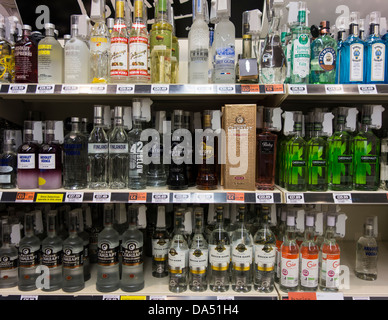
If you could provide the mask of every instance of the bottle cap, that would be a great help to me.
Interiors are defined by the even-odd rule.
[[[121,106],[116,106],[114,110],[115,119],[116,118],[122,118],[123,116],[123,110]]]
[[[310,215],[306,215],[306,226],[313,227],[314,225],[314,216]]]
[[[113,29],[114,27],[114,18],[108,18],[106,23],[108,28],[109,29]]]
[[[360,20],[360,13],[358,12],[351,12],[349,19],[349,22],[350,26],[351,24],[358,25]]]
[[[287,218],[287,226],[295,226],[295,217],[292,215],[288,215]]]
[[[327,226],[334,227],[335,225],[336,220],[335,216],[329,216],[331,215],[327,216]]]
[[[136,100],[133,100],[132,107],[132,112],[133,118],[140,118],[141,116],[141,102],[142,101],[134,99]]]
[[[23,30],[27,30],[32,31],[32,27],[29,25],[23,25],[22,28]]]
[[[92,0],[91,5],[91,11],[90,18],[95,21],[97,21],[104,18],[105,14],[105,0]]]
[[[103,106],[99,105],[95,105],[97,106],[94,106],[94,117],[97,118],[102,118],[103,114]]]
[[[381,12],[377,11],[375,11],[370,13],[370,24],[376,25],[380,25]]]
[[[45,29],[47,30],[51,29],[55,29],[55,25],[51,23],[46,23],[44,26]]]

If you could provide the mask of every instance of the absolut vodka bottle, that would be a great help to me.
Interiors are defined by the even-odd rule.
[[[153,233],[152,238],[152,275],[157,278],[168,277],[168,254],[170,243],[170,237],[166,227],[165,206],[158,206],[157,219],[156,227]]]
[[[1,223],[2,231],[2,244],[0,248],[0,288],[9,288],[14,287],[18,285],[18,251],[11,243],[11,225],[7,223]]]

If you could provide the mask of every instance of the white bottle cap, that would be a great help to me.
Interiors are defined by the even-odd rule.
[[[380,24],[381,12],[377,11],[375,11],[370,13],[370,24],[378,24],[378,25]]]
[[[223,15],[227,14],[226,15],[230,16],[231,14],[231,0],[217,0],[217,15],[221,14]]]
[[[315,226],[314,225],[314,216],[310,215],[307,215],[306,218],[306,226],[311,227]]]
[[[132,112],[133,118],[139,118],[137,119],[141,118],[141,102],[138,100],[134,100],[132,106]]]
[[[162,228],[166,227],[165,216],[165,206],[158,206],[157,218],[157,222],[156,227]]]
[[[288,18],[287,22],[289,26],[291,26],[298,22],[298,2],[289,2],[289,4],[285,7],[289,10],[288,14]]]
[[[333,227],[335,226],[336,218],[337,217],[330,215],[332,216],[328,215],[330,216],[327,216],[327,226]]]
[[[292,215],[288,215],[287,218],[287,226],[295,226],[295,217]]]

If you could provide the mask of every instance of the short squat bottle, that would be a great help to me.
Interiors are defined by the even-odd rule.
[[[16,287],[18,284],[18,250],[11,243],[11,225],[7,223],[2,224],[2,245],[0,248],[0,288],[7,288]]]

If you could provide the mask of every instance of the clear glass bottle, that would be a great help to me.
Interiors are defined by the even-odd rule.
[[[158,206],[157,217],[157,222],[152,237],[152,273],[153,277],[160,278],[168,276],[168,253],[170,245],[170,236],[167,230],[166,225],[166,210],[165,206]]]
[[[119,259],[120,239],[120,234],[113,228],[114,216],[114,208],[112,203],[107,206],[104,206],[104,228],[98,235],[97,264],[97,272],[96,289],[100,292],[111,292],[119,289],[120,285]]]
[[[380,188],[384,190],[388,190],[388,139],[387,132],[384,133],[384,137],[385,138],[381,139],[381,145],[380,164]]]
[[[4,19],[0,19],[0,46],[2,49],[0,53],[0,83],[12,83],[12,77],[14,70],[13,66],[14,58],[12,46],[10,42],[6,39],[5,34],[5,26]]]
[[[11,244],[11,232],[12,228],[11,224],[7,223],[1,223],[0,225],[2,228],[2,243],[0,249],[0,288],[10,288],[18,286],[18,251],[15,246]]]
[[[66,135],[64,139],[63,174],[63,185],[65,189],[72,189],[74,190],[87,188],[88,183],[87,178],[88,154],[87,138],[80,130],[80,119],[77,117],[71,117],[72,127],[71,132]]]
[[[364,231],[362,236],[358,240],[356,246],[356,258],[355,273],[358,278],[365,280],[373,281],[377,279],[378,271],[377,269],[378,255],[377,230],[375,230],[375,224],[374,222],[376,217],[366,217],[364,225]]]
[[[55,84],[59,84],[63,83],[63,59],[64,51],[61,44],[55,38],[54,29],[55,31],[55,24],[48,23],[44,26],[46,31],[45,34],[45,38],[41,40],[38,45],[38,83]]]
[[[94,127],[89,137],[88,142],[88,160],[89,162],[88,179],[89,189],[106,189],[108,186],[108,162],[109,142],[108,137],[105,131],[103,121],[103,106],[98,105],[94,107]]]
[[[23,25],[23,32],[21,40],[17,41],[15,45],[15,83],[37,83],[38,79],[37,75],[38,69],[37,65],[38,61],[37,54],[37,44],[32,40],[31,35],[32,27],[28,25]]]
[[[90,280],[91,276],[90,251],[90,235],[86,230],[86,210],[80,209],[78,209],[79,218],[78,219],[78,233],[79,237],[83,240],[83,261],[84,277],[84,281]]]
[[[173,27],[172,32],[172,41],[171,62],[171,82],[169,83],[175,84],[179,82],[179,66],[180,50],[178,38],[177,39],[175,25],[174,10],[172,6],[171,7],[171,12],[169,17],[170,19],[170,23]]]
[[[280,220],[275,234],[276,238],[276,265],[275,282],[279,283],[280,282],[281,272],[281,247],[284,241],[286,232],[286,228],[287,212],[284,208],[281,209]]]
[[[62,265],[63,245],[63,241],[57,233],[57,225],[58,227],[57,218],[57,210],[51,210],[47,215],[47,236],[42,242],[42,265],[49,267],[49,287],[47,288],[43,287],[42,291],[53,291],[58,290],[62,288]]]
[[[15,140],[10,137],[7,137],[7,133],[5,133],[5,138],[3,146],[3,152],[0,156],[0,189],[9,189],[16,188],[17,176],[17,156],[15,148]]]
[[[138,291],[144,288],[143,245],[143,234],[137,227],[137,221],[138,209],[135,207],[128,207],[128,220],[129,226],[122,236],[121,252],[122,260],[122,270],[120,284],[120,289],[126,292],[133,292]]]
[[[335,83],[338,84],[340,83],[341,75],[341,71],[342,67],[341,64],[343,52],[343,45],[346,39],[347,32],[346,29],[346,18],[344,17],[339,17],[337,21],[337,27],[338,31],[337,36],[337,53],[336,74],[336,79]]]

